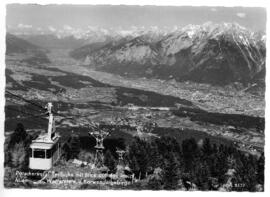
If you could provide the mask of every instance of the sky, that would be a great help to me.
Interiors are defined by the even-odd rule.
[[[6,24],[8,27],[29,28],[37,28],[44,29],[48,28],[55,29],[66,27],[79,28],[84,28],[89,26],[116,29],[130,29],[133,27],[143,27],[147,28],[155,26],[161,28],[172,28],[175,26],[182,27],[189,24],[199,25],[210,21],[214,23],[223,23],[221,22],[237,23],[253,31],[265,31],[266,27],[266,8],[238,7],[202,7],[180,6],[139,6],[117,5],[55,5],[15,4],[9,4],[7,7]]]

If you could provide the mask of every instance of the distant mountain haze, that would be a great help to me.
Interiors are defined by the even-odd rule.
[[[25,34],[19,34],[17,36],[29,42],[47,49],[74,49],[82,46],[86,44],[88,42],[84,39],[78,39],[73,36],[68,36],[61,38],[60,38],[53,34]]]

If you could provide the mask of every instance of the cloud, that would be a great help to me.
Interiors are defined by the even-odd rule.
[[[53,32],[57,31],[56,30],[54,27],[50,26],[49,25],[48,29]]]
[[[72,30],[73,28],[72,27],[68,25],[64,25],[64,30]]]
[[[20,24],[17,25],[18,28],[32,28],[32,25],[29,25],[20,23]]]
[[[237,16],[241,18],[245,18],[246,17],[246,13],[240,13],[240,12],[236,14]]]
[[[211,8],[210,10],[214,12],[218,11],[217,10],[216,8]]]

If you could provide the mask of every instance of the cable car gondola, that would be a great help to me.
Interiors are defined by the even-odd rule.
[[[35,140],[33,140],[30,146],[29,168],[33,170],[47,170],[51,169],[54,164],[58,161],[61,155],[60,139],[60,135],[59,134],[55,132],[55,125],[54,118],[52,112],[52,103],[48,103],[47,108],[49,115],[48,132],[44,134],[40,134]]]

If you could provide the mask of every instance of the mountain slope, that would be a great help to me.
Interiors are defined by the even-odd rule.
[[[77,59],[82,59],[84,58],[93,51],[98,50],[105,46],[108,43],[106,42],[95,42],[97,43],[93,43],[86,45],[85,45],[81,47],[71,51],[69,54],[72,58]]]
[[[20,54],[24,56],[19,58],[22,58],[21,61],[26,62],[30,64],[49,63],[50,61],[48,58],[46,53],[49,51],[45,49],[31,43],[23,39],[17,37],[11,34],[7,33],[6,38],[6,55]]]
[[[39,47],[26,41],[26,40],[21,39],[11,34],[7,33],[6,38],[6,52],[7,54],[16,53],[26,53],[26,52],[35,50],[39,49]]]
[[[205,83],[225,85],[234,82],[241,82],[246,85],[255,75],[265,68],[265,41],[263,35],[252,32],[236,24],[216,24],[209,23],[199,26],[190,25],[172,33],[166,34],[157,40],[151,40],[149,37],[142,35],[131,40],[111,46],[106,45],[97,49],[89,50],[89,54],[80,58],[87,58],[90,65],[105,71],[124,75],[162,78],[166,79],[173,78],[179,81],[184,80],[188,80]]]
[[[28,35],[21,34],[23,35],[17,35],[21,38],[31,43],[42,47],[48,49],[73,49],[78,48],[86,44],[88,42],[84,39],[77,39],[73,36],[67,36],[62,38],[58,38],[56,35],[50,34],[32,34]]]

